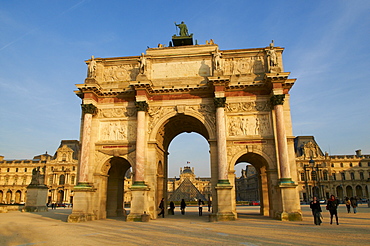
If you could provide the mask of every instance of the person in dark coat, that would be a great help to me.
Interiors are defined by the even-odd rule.
[[[159,217],[161,214],[164,219],[164,198],[162,198],[160,204],[159,205],[159,209],[160,207],[161,211],[158,215]]]
[[[174,215],[174,213],[175,205],[173,201],[170,202],[169,214]]]
[[[199,212],[199,216],[202,216],[202,212],[204,203],[201,199],[199,199],[198,204]]]
[[[337,225],[339,225],[337,211],[338,205],[339,207],[339,203],[338,199],[336,199],[334,195],[331,195],[330,199],[328,201],[327,206],[327,210],[329,210],[331,218],[330,219],[330,224],[332,224],[333,217],[335,214],[336,220]]]
[[[183,216],[185,213],[186,204],[183,198],[180,205],[181,213]]]
[[[351,197],[350,199],[351,205],[353,209],[354,214],[358,213],[357,212],[357,201],[356,197]]]
[[[313,201],[310,202],[310,208],[311,208],[314,219],[314,224],[316,225],[320,225],[322,223],[321,219],[321,215],[322,209],[321,211],[320,203],[317,199],[317,197],[315,197],[314,196]]]

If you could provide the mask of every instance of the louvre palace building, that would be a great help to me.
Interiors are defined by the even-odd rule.
[[[370,186],[370,155],[363,155],[359,149],[352,155],[331,155],[322,152],[313,136],[297,136],[295,142],[298,188],[301,202],[307,202],[315,196],[323,200],[327,199],[332,193],[342,201],[345,197],[356,197],[360,199],[368,199]],[[45,183],[48,188],[48,195],[44,203],[53,204],[73,204],[73,188],[76,184],[79,150],[79,142],[75,140],[62,140],[59,147],[53,156],[46,153],[27,160],[8,160],[1,156],[0,161],[0,204],[24,204],[26,200],[27,186],[31,183],[33,169],[40,167],[45,175]],[[211,199],[211,183],[209,177],[196,177],[194,167],[185,166],[181,168],[179,177],[168,177],[167,185],[168,193],[168,201],[179,201],[183,199],[189,201],[200,199],[207,201]],[[240,174],[235,173],[236,201],[260,201],[259,175],[256,169],[251,165],[247,165],[245,169]],[[126,205],[131,202],[131,193],[129,188],[132,183],[131,171],[127,171],[124,181],[124,200]]]

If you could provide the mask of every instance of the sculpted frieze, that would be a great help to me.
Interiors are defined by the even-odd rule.
[[[271,111],[270,101],[254,101],[252,102],[245,102],[231,103],[227,103],[225,109],[226,112],[234,112],[232,113],[240,112],[244,112],[263,111]]]
[[[134,65],[120,65],[118,66],[108,66],[103,68],[102,74],[100,79],[104,81],[134,81],[138,73],[138,68],[133,66]]]
[[[253,57],[239,58],[225,59],[224,62],[224,74],[227,75],[250,74],[254,73],[256,74],[265,72],[264,71],[264,57],[262,56],[255,56]]]
[[[149,106],[148,111],[149,118],[148,129],[148,133],[151,133],[154,127],[160,119],[164,117],[165,115],[174,111],[176,107],[172,106],[168,107],[154,106]]]
[[[228,129],[227,129],[229,137],[230,136],[237,136],[260,135],[272,135],[272,129],[270,121],[268,115],[252,115],[250,116],[229,116],[227,119],[228,123],[227,125]]]
[[[98,113],[98,117],[101,118],[121,118],[132,117],[136,115],[136,108],[132,107],[133,108],[113,108],[103,109],[99,109]]]
[[[135,140],[136,136],[136,128],[135,126],[136,122],[132,122],[124,121],[119,121],[100,122],[99,135],[99,140],[104,141],[109,141],[126,140],[130,141],[131,140]]]

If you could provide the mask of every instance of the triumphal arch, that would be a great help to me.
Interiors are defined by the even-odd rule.
[[[144,215],[156,220],[158,205],[163,196],[166,200],[167,184],[168,147],[173,138],[184,132],[197,132],[208,141],[209,146],[213,207],[212,220],[233,220],[237,218],[236,207],[234,166],[241,162],[251,163],[258,171],[260,178],[261,204],[261,214],[283,220],[302,220],[296,181],[297,179],[289,100],[289,92],[296,80],[288,78],[289,72],[284,72],[282,56],[283,48],[274,46],[273,41],[268,47],[245,49],[222,50],[212,41],[203,45],[193,44],[192,34],[172,37],[171,46],[158,45],[158,48],[149,48],[139,56],[104,58],[92,58],[86,62],[88,66],[88,74],[83,84],[78,84],[76,93],[82,100],[81,141],[81,151],[78,184],[74,189],[74,203],[72,213],[69,217],[69,223],[124,215],[123,200],[123,181],[126,171],[131,167],[133,176],[131,210],[126,221],[141,221]]]

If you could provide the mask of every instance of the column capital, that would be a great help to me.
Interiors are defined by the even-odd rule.
[[[214,100],[214,104],[216,108],[223,107],[225,107],[226,103],[226,97],[215,97]]]
[[[284,104],[285,94],[282,94],[278,95],[273,95],[270,99],[270,103],[271,101],[272,106],[281,105],[283,105]]]
[[[146,101],[137,101],[139,102],[135,102],[135,105],[138,111],[147,111],[149,106],[148,105]]]
[[[81,106],[83,114],[94,114],[92,115],[96,114],[97,111],[97,107],[92,104],[81,104]]]

